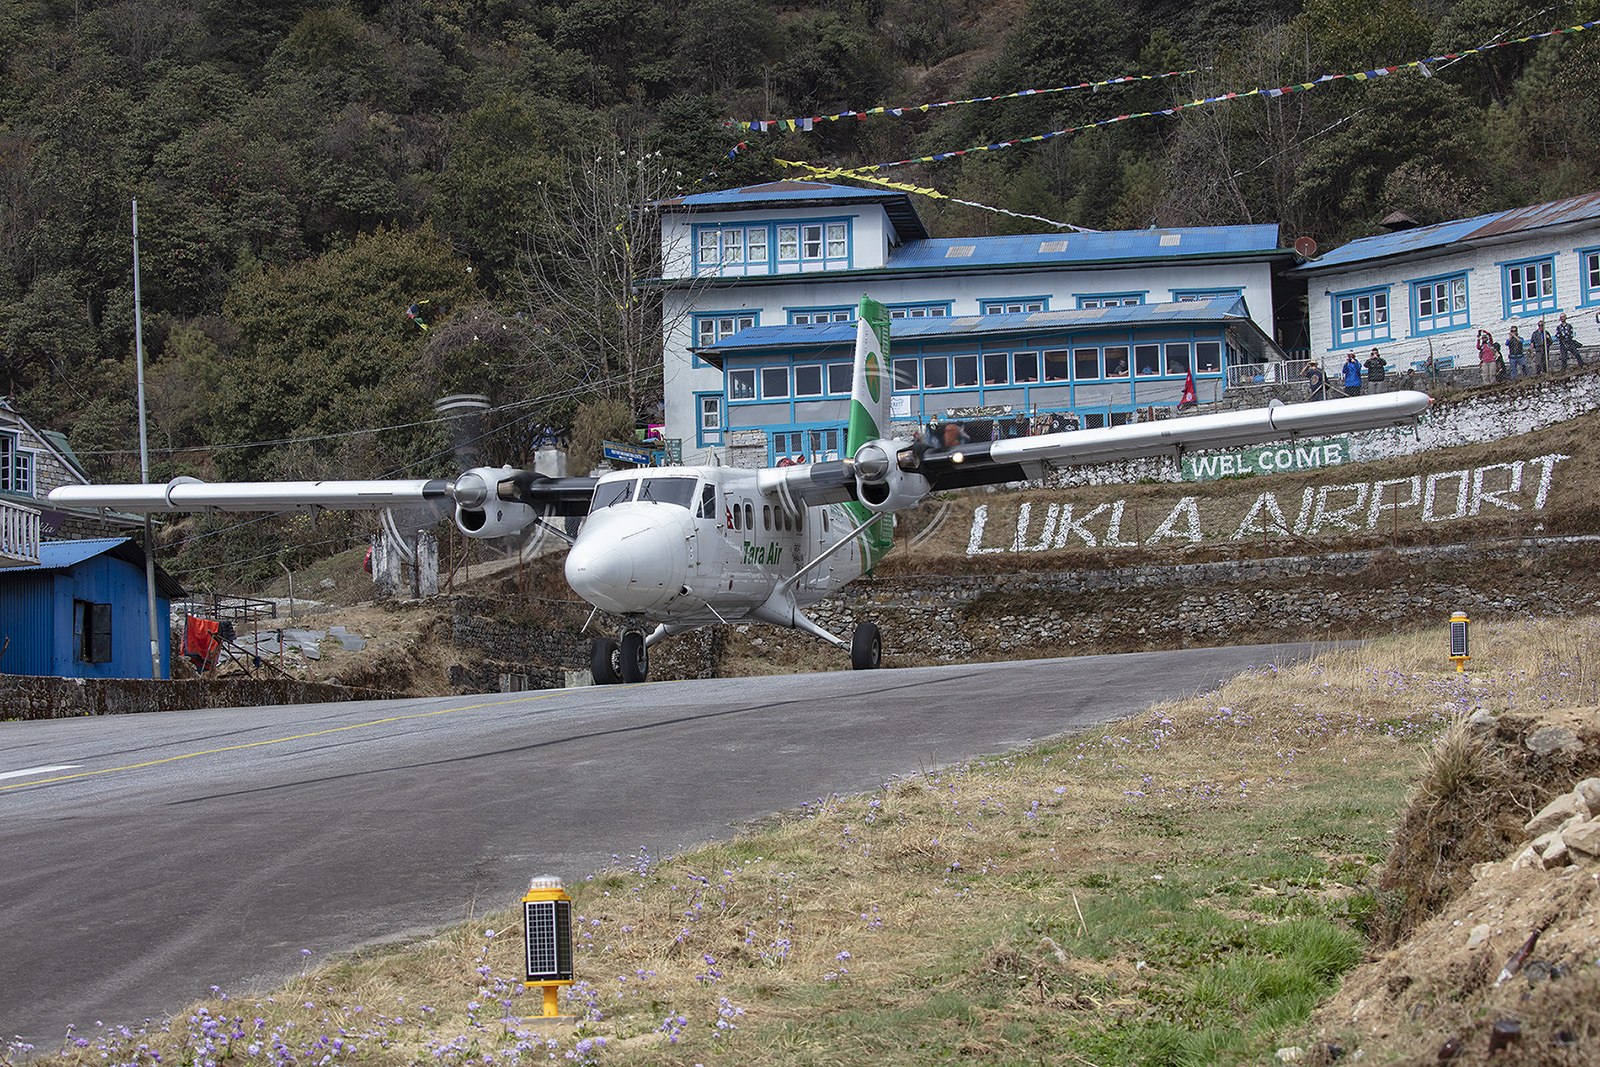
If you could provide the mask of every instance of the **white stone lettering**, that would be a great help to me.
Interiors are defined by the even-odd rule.
[[[1447,521],[1461,518],[1466,515],[1470,485],[1470,472],[1466,470],[1429,474],[1426,484],[1421,520],[1425,522]],[[1438,482],[1454,478],[1459,482],[1455,513],[1448,515],[1434,515],[1434,508]]]
[[[1232,536],[1230,540],[1241,540],[1250,535],[1270,533],[1289,533],[1289,528],[1275,495],[1269,492],[1260,494]],[[1260,517],[1264,513],[1272,520],[1270,525]]]
[[[967,550],[967,555],[1002,553],[1006,550],[1001,547],[981,547],[988,516],[988,505],[980,505],[975,509],[972,529]]]
[[[1503,499],[1502,493],[1520,493],[1522,481],[1522,462],[1497,464],[1475,469],[1473,473],[1473,483],[1470,507],[1470,514],[1478,515],[1484,502],[1514,511],[1520,511],[1521,507],[1513,502]],[[1508,486],[1501,490],[1485,490],[1484,485],[1486,475],[1490,472],[1504,470],[1509,472]]]
[[[1066,546],[1069,535],[1076,533],[1088,547],[1095,547],[1097,543],[1096,536],[1083,525],[1104,511],[1110,510],[1112,506],[1107,504],[1101,504],[1079,518],[1073,519],[1073,506],[1070,502],[1063,505],[1056,529],[1055,547],[1059,549]],[[1114,538],[1116,530],[1120,523],[1122,501],[1116,503],[1116,511],[1112,521],[1112,532],[1109,536]]]
[[[1420,475],[1415,475],[1408,478],[1387,480],[1374,483],[1372,488],[1367,519],[1367,529],[1376,529],[1380,510],[1386,507],[1390,510],[1393,516],[1397,516],[1399,508],[1419,506],[1422,499],[1422,480]],[[1390,486],[1410,486],[1410,499],[1403,502],[1398,500],[1388,505],[1383,505],[1384,490]]]
[[[1183,538],[1193,543],[1200,543],[1203,538],[1198,510],[1195,497],[1188,496],[1182,498],[1155,532],[1145,540],[1145,544],[1153,544],[1162,538],[1171,537]],[[1180,516],[1185,520],[1186,529],[1177,529]]]
[[[1550,454],[1527,461],[1529,465],[1537,465],[1542,466],[1542,474],[1533,509],[1542,510],[1545,506],[1551,484],[1553,469],[1556,462],[1571,458],[1564,454]]]
[[[1324,487],[1318,492],[1316,509],[1308,531],[1314,534],[1321,531],[1326,524],[1353,531],[1359,528],[1356,524],[1345,517],[1360,511],[1365,507],[1370,488],[1370,483],[1358,483],[1350,485]],[[1355,501],[1347,506],[1329,510],[1328,499],[1331,494],[1348,492],[1353,490],[1356,495]]]

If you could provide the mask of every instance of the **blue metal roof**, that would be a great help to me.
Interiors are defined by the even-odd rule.
[[[945,339],[976,339],[1038,333],[1106,328],[1180,326],[1223,324],[1234,325],[1264,344],[1251,347],[1264,347],[1271,343],[1249,316],[1244,301],[1235,295],[1204,301],[1184,301],[1082,310],[952,317],[890,319],[891,343],[924,343]],[[719,367],[726,358],[748,355],[777,348],[852,348],[857,334],[856,322],[748,327],[715,345],[693,349],[702,358]]]
[[[142,569],[145,564],[145,552],[130,538],[103,538],[93,539],[41,542],[39,549],[40,564],[5,568],[0,575],[59,570],[64,570],[103,554],[110,554]],[[157,590],[160,595],[170,599],[183,596],[183,587],[158,565],[155,569]]]
[[[931,239],[911,242],[891,251],[886,267],[890,269],[916,269],[963,270],[981,266],[1050,265],[1077,265],[1086,263],[1250,256],[1290,257],[1291,251],[1278,248],[1278,228],[1275,224],[1153,230],[1107,231],[1015,236]]]
[[[1421,256],[1453,245],[1464,246],[1477,242],[1502,239],[1540,229],[1568,226],[1600,220],[1600,192],[1525,208],[1499,212],[1355,240],[1301,266],[1295,273],[1308,276],[1333,268],[1342,268],[1379,260]]]

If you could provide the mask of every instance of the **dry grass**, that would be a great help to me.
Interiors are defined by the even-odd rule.
[[[513,909],[423,941],[325,962],[271,995],[219,997],[181,1013],[164,1029],[86,1035],[44,1063],[247,1063],[508,1064],[550,1060],[619,1064],[917,1064],[946,1059],[985,1063],[1175,1064],[1269,1060],[1360,958],[1363,934],[1384,920],[1378,881],[1409,791],[1443,809],[1491,772],[1449,729],[1479,707],[1499,712],[1572,707],[1592,700],[1597,620],[1478,627],[1471,671],[1456,675],[1437,630],[1328,654],[1299,667],[1250,671],[1217,691],[1047,746],[894,781],[867,795],[827,797],[737,838],[676,857],[637,856],[574,887],[579,983],[562,995],[578,1026],[545,1024],[518,984],[522,940]],[[1374,1036],[1366,1047],[1379,1061],[1395,1050]]]

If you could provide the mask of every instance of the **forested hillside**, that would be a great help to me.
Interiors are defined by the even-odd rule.
[[[65,430],[98,477],[136,477],[131,201],[137,201],[156,478],[197,471],[228,476],[358,476],[450,470],[449,436],[428,420],[436,396],[482,390],[499,405],[487,459],[521,459],[538,427],[569,422],[578,404],[610,396],[649,418],[660,390],[649,313],[630,281],[651,275],[650,218],[629,208],[650,198],[806,174],[780,159],[841,168],[916,159],[1014,140],[1018,145],[890,168],[882,176],[955,199],[916,198],[935,234],[1043,231],[1047,223],[956,203],[956,199],[1087,228],[1269,222],[1328,246],[1369,232],[1396,209],[1426,223],[1600,188],[1600,29],[1543,38],[1377,77],[1195,106],[1030,141],[1043,135],[1231,93],[1292,85],[1474,49],[1600,18],[1600,0],[1549,7],[1509,0],[1000,0],[839,0],[810,4],[746,0],[395,0],[332,4],[299,0],[6,0],[0,25],[0,389],[36,424]],[[747,130],[738,121],[818,117],[883,105],[910,111],[770,132]],[[1123,78],[1126,83],[922,111],[917,106]]]

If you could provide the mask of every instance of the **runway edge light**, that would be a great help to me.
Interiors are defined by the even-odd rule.
[[[1470,620],[1464,612],[1456,611],[1452,616],[1449,629],[1450,651],[1449,658],[1455,663],[1458,673],[1464,672],[1464,663],[1469,657],[1469,638]]]
[[[543,990],[543,1017],[558,1018],[557,993],[559,986],[574,984],[571,901],[560,878],[543,876],[531,879],[527,895],[523,899],[526,970],[525,987],[541,986]]]

